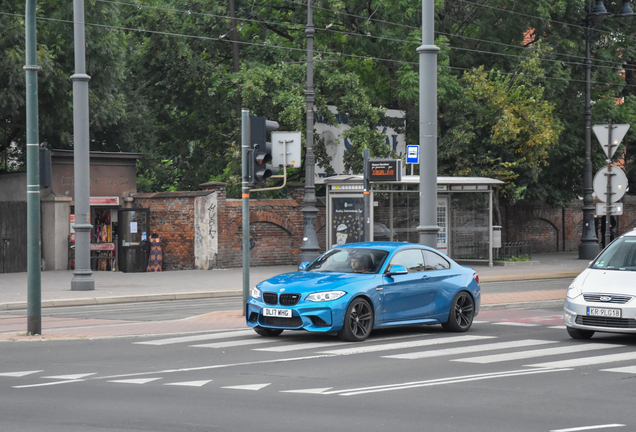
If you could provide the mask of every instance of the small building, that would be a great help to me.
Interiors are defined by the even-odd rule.
[[[493,187],[504,182],[495,179],[472,177],[437,177],[437,224],[440,228],[437,237],[437,249],[458,261],[482,262],[493,265]],[[396,241],[419,242],[419,175],[405,175],[400,182],[372,182],[370,191],[372,207],[369,212],[373,229],[371,236],[373,241]],[[362,241],[363,215],[363,175],[339,175],[326,178],[327,192],[326,210],[327,228],[327,249],[339,244]]]

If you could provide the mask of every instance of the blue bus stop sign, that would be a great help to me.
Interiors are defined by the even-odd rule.
[[[419,162],[419,145],[407,145],[407,157],[406,161],[407,163],[418,164]]]

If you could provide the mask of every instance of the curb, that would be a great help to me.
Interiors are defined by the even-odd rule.
[[[580,271],[570,271],[558,272],[546,274],[539,275],[531,273],[518,275],[485,276],[480,276],[480,283],[489,282],[502,282],[511,281],[534,280],[553,279],[570,278],[574,278],[580,274],[582,270]],[[479,274],[479,271],[476,273]]]

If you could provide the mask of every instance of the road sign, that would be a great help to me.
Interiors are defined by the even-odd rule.
[[[630,124],[612,124],[608,125],[594,125],[592,128],[608,159],[612,158],[616,150],[630,127]],[[611,143],[609,142],[610,138],[610,126],[611,128]]]
[[[610,204],[609,208],[610,212],[610,215],[622,215],[623,213],[623,204],[621,203],[612,203],[614,204]],[[607,204],[603,203],[597,203],[596,206],[596,214],[599,215],[606,215],[607,213]]]
[[[601,168],[596,174],[593,181],[593,188],[599,200],[606,202],[616,202],[622,198],[626,191],[627,187],[627,178],[623,170],[615,166],[610,166],[611,170],[609,172],[611,175],[611,201],[607,199],[607,182],[609,177],[608,173],[608,167]]]
[[[419,162],[419,145],[408,145],[407,148],[407,157],[406,162],[409,163],[414,164],[418,164]]]
[[[272,159],[271,163],[277,172],[279,167],[282,166],[293,167],[297,168],[301,167],[301,132],[289,132],[280,131],[271,133],[272,153],[271,151]]]

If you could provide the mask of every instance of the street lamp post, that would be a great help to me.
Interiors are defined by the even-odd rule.
[[[306,143],[305,166],[305,189],[302,212],[303,214],[303,239],[300,248],[301,252],[298,261],[299,263],[313,261],[320,253],[320,248],[317,239],[317,218],[318,210],[315,205],[316,200],[315,193],[315,158],[313,148],[313,138],[314,128],[313,124],[314,110],[313,110],[315,95],[313,81],[313,43],[315,32],[313,24],[312,0],[308,0],[307,6],[308,12],[307,25],[305,30],[307,43],[307,71],[306,100],[307,111],[306,114]]]
[[[581,240],[579,247],[579,259],[585,259],[590,260],[596,257],[599,251],[598,242],[594,226],[594,214],[595,208],[592,194],[593,190],[591,148],[591,43],[593,28],[596,22],[601,22],[608,13],[602,0],[598,0],[595,5],[588,2],[586,13],[585,26],[586,52],[584,64],[585,70],[585,105],[584,110],[585,132],[584,188],[583,205],[583,228]],[[622,8],[616,16],[621,17],[632,17],[634,14],[630,6],[631,0],[624,0]]]

